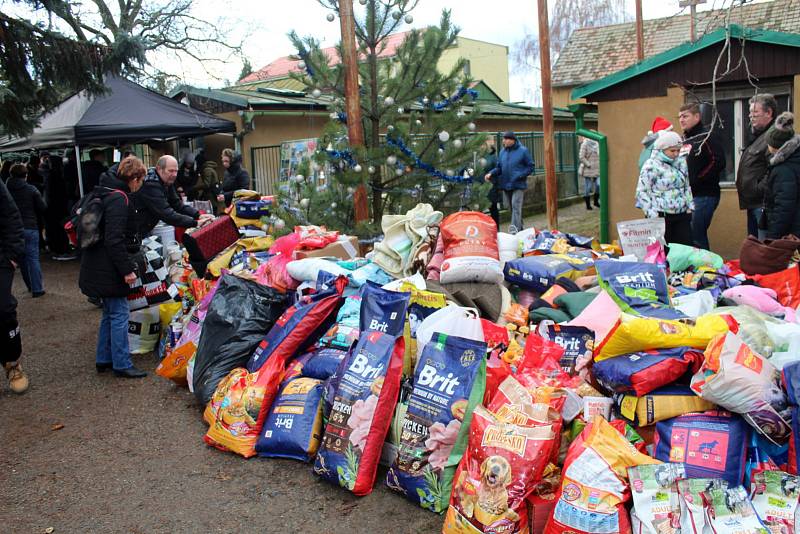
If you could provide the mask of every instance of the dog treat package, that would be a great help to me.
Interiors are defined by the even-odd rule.
[[[657,349],[622,355],[595,362],[592,368],[592,374],[601,385],[610,391],[620,393],[631,393],[639,397],[643,396],[660,387],[671,384],[684,375],[690,370],[695,373],[703,363],[703,353],[697,350],[684,347],[669,349]]]
[[[686,347],[705,350],[710,341],[717,335],[737,330],[737,323],[728,315],[704,315],[696,319],[668,320],[640,317],[623,314],[620,321],[609,333],[595,350],[595,361],[601,361],[608,358],[647,350]]]
[[[637,426],[647,426],[685,414],[705,412],[717,408],[714,404],[696,395],[688,385],[667,385],[639,397],[634,394],[614,394],[614,401],[618,408],[618,412],[621,418]]]
[[[260,433],[255,449],[259,456],[297,459],[303,461],[311,461],[318,449],[322,431],[322,420],[321,405],[323,385],[321,381],[312,378],[298,377],[287,382],[275,400]]]
[[[264,400],[265,388],[256,383],[259,373],[249,373],[243,368],[236,368],[221,380],[204,412],[204,418],[209,425],[209,429],[203,439],[207,444],[224,451],[234,452],[248,458],[255,455],[254,445],[259,433],[256,426],[260,408]]]
[[[452,493],[443,528],[443,534],[481,533],[517,533],[528,534],[530,530],[527,506],[527,499],[541,479],[558,437],[551,425],[543,424],[527,427],[502,422],[482,406],[476,406],[469,432],[469,444],[456,471]]]
[[[333,348],[317,348],[308,353],[308,358],[303,367],[302,374],[305,377],[313,378],[321,380],[326,380],[333,375],[338,367],[348,354],[347,351]]]
[[[682,463],[665,463],[636,466],[628,469],[628,474],[632,491],[633,509],[631,513],[631,523],[634,534],[660,534],[666,532],[676,532],[680,527],[680,504],[677,487],[677,481],[686,477],[685,469]]]
[[[656,265],[651,263],[642,263],[624,262],[609,260],[600,260],[596,264],[599,285],[610,294],[624,312],[639,316],[652,317],[666,319],[678,319],[684,317],[682,313],[672,308],[667,281],[664,271]]]
[[[770,532],[796,534],[800,529],[798,519],[800,491],[800,478],[781,471],[762,471],[754,475],[751,484],[751,500],[758,516]]]
[[[703,493],[715,489],[726,489],[729,484],[723,479],[691,478],[677,480],[678,498],[680,509],[679,521],[680,525],[679,533],[704,534],[710,533],[710,523],[707,517]]]
[[[403,376],[408,377],[413,375],[416,366],[418,350],[417,343],[417,328],[424,320],[438,310],[446,307],[447,303],[445,295],[428,291],[418,290],[414,284],[405,282],[401,286],[401,290],[411,293],[407,313],[407,320],[404,327],[403,335],[405,342],[405,352],[403,370]]]
[[[558,501],[543,534],[562,534],[569,531],[578,534],[602,533],[619,534],[631,532],[630,522],[624,504],[630,496],[627,470],[631,467],[659,462],[638,451],[620,431],[600,417],[596,417],[584,430],[576,440],[571,443],[564,462],[561,486]]]
[[[787,443],[792,429],[788,422],[791,418],[786,396],[780,385],[780,374],[770,362],[753,351],[735,334],[729,333],[715,337],[705,350],[705,363],[698,373],[692,378],[691,388],[700,396],[730,411],[741,414],[760,434],[777,444]]]
[[[343,362],[320,449],[313,469],[318,475],[359,495],[371,493],[384,443],[398,399],[402,370],[404,347],[402,334],[409,294],[389,291],[367,283],[362,289],[361,330],[358,342]]]
[[[528,256],[507,262],[504,268],[504,275],[507,282],[541,293],[545,292],[555,283],[558,278],[563,277],[573,280],[594,272],[594,262],[590,259],[576,257],[564,254],[550,254],[543,256]]]
[[[440,282],[444,284],[464,282],[480,282],[495,283],[502,280],[503,274],[500,265],[497,238],[497,226],[489,216],[482,213],[461,211],[448,216],[439,224],[444,246],[444,260],[440,268]]]
[[[686,473],[690,478],[723,478],[732,485],[742,484],[747,456],[747,447],[750,440],[750,428],[740,416],[722,411],[711,411],[700,414],[689,414],[656,423],[655,456],[659,461],[685,463]]]
[[[770,532],[757,514],[745,488],[741,486],[724,488],[714,488],[704,491],[702,495],[706,509],[706,525],[710,528],[709,532],[716,534],[769,534]]]
[[[540,336],[561,346],[565,350],[559,362],[563,370],[570,374],[576,374],[575,368],[577,359],[581,356],[585,356],[591,359],[594,347],[594,333],[587,328],[579,326],[572,326],[555,324],[551,321],[542,321],[537,330]]]
[[[443,512],[449,504],[454,472],[467,445],[469,429],[474,408],[482,401],[485,387],[486,343],[436,333],[424,348],[415,372],[412,392],[408,401],[408,407],[403,423],[398,455],[388,473],[386,482],[389,487],[405,495],[409,500],[437,513]]]
[[[547,395],[542,396],[543,391],[531,391],[525,387],[513,376],[509,376],[501,383],[489,404],[485,407],[494,414],[496,418],[504,422],[524,426],[531,426],[539,423],[552,424],[555,433],[559,434],[561,427],[561,418],[558,411],[548,402],[553,399]]]

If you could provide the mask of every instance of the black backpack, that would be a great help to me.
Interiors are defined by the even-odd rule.
[[[71,225],[76,233],[76,246],[82,250],[89,248],[102,242],[103,238],[103,229],[102,225],[104,210],[103,201],[107,194],[118,193],[122,195],[125,200],[126,206],[128,205],[128,196],[122,191],[118,189],[104,188],[108,191],[106,193],[93,191],[86,195],[77,203],[69,220],[67,226]]]

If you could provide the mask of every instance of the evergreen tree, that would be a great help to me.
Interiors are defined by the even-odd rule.
[[[361,107],[366,146],[353,150],[347,140],[341,44],[337,48],[339,62],[327,57],[314,37],[301,38],[293,31],[289,36],[298,51],[302,72],[293,74],[315,96],[328,95],[331,99],[331,121],[325,128],[314,160],[306,173],[292,177],[290,199],[294,222],[308,222],[362,235],[377,232],[384,213],[404,213],[419,202],[431,203],[437,210],[452,211],[479,206],[485,197],[483,180],[472,179],[485,137],[475,133],[475,120],[479,112],[474,102],[477,93],[469,88],[470,80],[465,73],[465,60],[461,59],[447,72],[439,72],[437,66],[444,51],[455,43],[459,29],[452,24],[449,11],[443,11],[438,27],[409,31],[391,58],[382,58],[389,36],[396,32],[402,23],[413,23],[410,13],[417,1],[403,0],[360,0],[364,12],[356,14],[356,35],[359,64]],[[352,196],[361,183],[366,184],[370,199],[372,225],[355,228]],[[328,20],[333,21],[338,13],[338,1],[320,0],[322,5],[331,9]]]

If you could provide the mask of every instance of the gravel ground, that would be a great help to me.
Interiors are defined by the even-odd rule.
[[[30,299],[19,276],[15,280],[24,350],[23,362],[33,385],[22,397],[12,394],[0,377],[0,450],[0,531],[7,533],[157,533],[196,532],[441,533],[442,518],[413,505],[384,487],[385,469],[379,470],[374,493],[361,499],[318,479],[308,465],[286,460],[245,459],[207,447],[201,440],[206,428],[192,394],[153,374],[156,362],[151,355],[135,356],[136,365],[152,373],[142,380],[124,380],[94,372],[94,345],[101,312],[86,301],[77,288],[78,262],[60,263],[44,260],[45,297]]]

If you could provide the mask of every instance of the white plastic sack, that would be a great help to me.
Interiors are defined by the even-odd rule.
[[[420,273],[416,273],[413,275],[408,277],[395,280],[382,286],[382,288],[391,291],[401,291],[401,287],[405,281],[406,282],[413,284],[418,290],[423,291],[427,290],[427,285],[424,277]]]
[[[518,242],[518,256],[521,256],[533,249],[537,233],[536,229],[532,227],[518,232],[515,236]]]
[[[782,371],[784,366],[800,360],[800,325],[781,321],[782,322],[765,322],[765,327],[768,335],[774,343],[774,350],[771,356],[768,361],[780,371]]]
[[[325,271],[335,276],[347,276],[350,272],[334,262],[320,258],[303,258],[305,259],[296,260],[289,262],[286,267],[288,274],[294,279],[300,282],[316,282],[319,271]]]
[[[130,312],[128,334],[129,348],[131,354],[141,354],[152,352],[155,348],[159,341],[161,325],[160,323],[159,306],[157,305]]]
[[[639,262],[643,262],[646,254],[647,246],[656,241],[663,241],[665,232],[665,219],[660,218],[649,218],[625,221],[621,221],[617,223],[617,228],[624,255],[635,255]]]
[[[455,336],[478,341],[484,341],[484,335],[479,313],[476,309],[463,307],[451,304],[438,310],[423,320],[416,329],[417,349],[417,362],[421,357],[423,349],[435,333],[440,333],[450,336]]]
[[[712,293],[707,290],[701,290],[691,294],[672,298],[673,307],[688,317],[697,317],[708,313],[716,307],[716,301]]]
[[[520,242],[516,235],[500,232],[499,231],[497,236],[498,244],[498,249],[501,269],[503,268],[506,262],[518,258],[520,254],[519,246]]]

